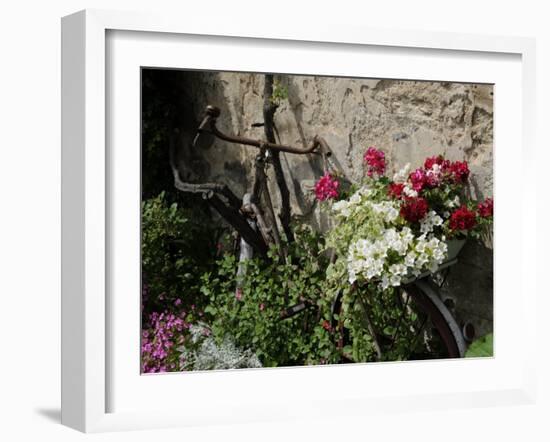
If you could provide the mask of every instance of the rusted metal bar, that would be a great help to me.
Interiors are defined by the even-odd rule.
[[[271,228],[268,227],[264,220],[263,215],[257,205],[253,203],[250,204],[250,209],[254,214],[256,218],[260,231],[264,239],[267,244],[273,243],[273,239],[271,235]]]
[[[319,144],[319,148],[317,152],[318,153],[322,156],[323,166],[324,172],[326,173],[330,171],[330,165],[328,159],[332,154],[332,152],[325,139],[321,137],[316,137],[317,141]]]
[[[248,244],[250,244],[258,254],[266,256],[267,252],[267,247],[262,237],[258,232],[254,231],[248,223],[243,217],[241,213],[231,207],[227,206],[220,200],[218,196],[212,193],[208,195],[204,194],[203,196],[221,216],[237,230]]]
[[[195,146],[198,138],[201,133],[210,133],[220,139],[232,143],[247,145],[259,148],[266,148],[274,151],[291,153],[296,154],[306,154],[314,152],[319,146],[319,142],[318,137],[315,136],[310,146],[306,148],[299,148],[291,146],[279,144],[233,135],[223,134],[216,126],[216,122],[221,112],[219,108],[209,105],[206,109],[206,115],[199,127],[197,136],[194,141]]]
[[[256,203],[260,200],[262,195],[266,204],[267,214],[270,221],[271,233],[280,255],[282,259],[284,255],[282,248],[281,241],[273,206],[267,183],[267,176],[265,172],[265,149],[262,145],[260,153],[256,156],[255,173],[255,180],[254,180],[252,201]]]
[[[317,305],[310,301],[305,301],[286,308],[280,312],[280,319],[287,319],[296,315],[309,308],[317,307],[315,306]]]

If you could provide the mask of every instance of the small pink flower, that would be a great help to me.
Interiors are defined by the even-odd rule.
[[[259,306],[260,311],[263,311],[265,308],[264,302],[263,304],[262,302]]]
[[[239,301],[243,300],[242,299],[242,292],[240,288],[238,288],[235,293],[235,298]]]
[[[182,302],[181,299],[177,298],[179,299],[177,299],[174,301],[174,305],[177,306],[181,305]]]
[[[418,192],[419,192],[423,189],[426,184],[426,173],[423,169],[419,168],[413,172],[409,175],[409,179],[411,183],[414,190]]]
[[[493,208],[494,204],[492,198],[487,198],[485,201],[478,204],[478,214],[483,218],[485,218],[493,216]]]
[[[319,201],[323,201],[329,199],[334,199],[338,198],[339,194],[339,188],[340,184],[338,180],[327,172],[324,176],[319,179],[315,185],[315,191],[316,197]]]

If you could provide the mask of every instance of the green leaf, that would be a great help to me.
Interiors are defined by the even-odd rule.
[[[466,353],[465,357],[493,357],[493,334],[491,333],[480,338],[476,340],[471,344]]]

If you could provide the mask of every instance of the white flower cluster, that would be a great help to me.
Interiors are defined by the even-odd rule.
[[[454,199],[449,199],[449,200],[445,202],[445,206],[448,208],[452,209],[459,206],[460,204],[460,200],[458,195],[453,198]]]
[[[332,211],[338,216],[342,218],[347,218],[353,215],[353,214],[357,208],[361,207],[364,203],[368,202],[368,197],[372,196],[373,190],[366,185],[365,185],[360,188],[347,200],[341,200],[337,202],[332,205]]]
[[[403,194],[408,197],[415,198],[418,196],[418,192],[411,187],[409,182],[406,182],[403,188]]]
[[[391,286],[399,286],[406,279],[412,275],[417,276],[427,269],[434,273],[447,256],[447,244],[442,240],[425,234],[415,237],[410,228],[405,227],[400,231],[390,227],[383,234],[381,238],[376,240],[360,239],[350,246],[347,259],[349,280],[352,284],[360,277],[366,280],[378,279],[380,288],[385,289]]]
[[[418,196],[418,192],[413,189],[410,184],[408,180],[410,169],[410,163],[407,163],[404,167],[394,174],[393,181],[396,183],[400,183],[404,184],[403,190],[403,194],[408,197],[414,198]]]
[[[409,176],[410,168],[410,163],[407,163],[404,167],[394,174],[393,181],[397,183],[402,183],[406,182]]]
[[[433,210],[429,211],[424,218],[420,220],[420,232],[416,233],[404,223],[400,215],[400,201],[392,199],[379,201],[375,187],[363,186],[348,199],[335,202],[331,208],[341,228],[340,232],[345,232],[340,240],[344,239],[348,245],[347,250],[346,263],[349,282],[353,284],[356,280],[377,282],[382,290],[392,286],[398,286],[411,277],[419,275],[428,270],[434,273],[447,256],[447,245],[444,237],[437,237],[434,230],[443,224],[444,219]],[[416,196],[416,192],[411,188],[408,180],[409,164],[394,175],[394,181],[405,183],[404,193],[408,196]]]
[[[421,232],[425,234],[431,233],[435,226],[440,226],[443,224],[443,220],[435,211],[431,210],[426,215],[420,222]]]
[[[409,228],[407,226],[399,232],[394,228],[386,230],[380,239],[373,241],[366,239],[360,239],[350,246],[348,254],[348,273],[350,283],[354,283],[359,275],[368,280],[375,278],[381,278],[384,274],[385,269],[389,252],[393,250],[399,255],[402,256],[406,254],[412,241],[414,236]],[[398,274],[398,267],[393,267],[394,274]],[[407,272],[406,267],[403,271]]]
[[[400,212],[399,211],[399,207],[397,203],[388,201],[384,201],[379,203],[372,203],[371,206],[373,211],[378,215],[382,216],[386,223],[392,223],[396,221],[399,216]]]

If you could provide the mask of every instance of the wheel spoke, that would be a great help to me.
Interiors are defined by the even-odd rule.
[[[395,344],[400,334],[401,325],[405,316],[410,298],[411,298],[408,292],[404,291],[406,295],[406,299],[404,303],[402,302],[401,298],[401,294],[398,290],[397,294],[397,298],[401,301],[402,308],[401,312],[396,328],[392,337],[392,340],[389,351],[393,350]]]
[[[423,320],[423,321],[421,326],[413,339],[411,348],[409,353],[407,357],[408,360],[416,347],[418,340],[419,337],[423,331],[425,326],[428,321],[429,317],[427,314]]]
[[[357,293],[357,297],[360,303],[363,310],[363,315],[366,321],[368,330],[373,340],[373,344],[375,348],[377,355],[377,359],[380,360],[382,359],[382,353],[380,344],[378,341],[377,335],[370,317],[366,303],[363,298],[359,290]]]

